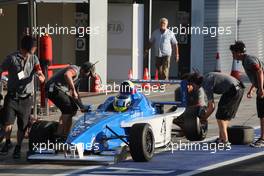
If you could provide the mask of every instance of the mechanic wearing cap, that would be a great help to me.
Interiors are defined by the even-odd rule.
[[[244,69],[252,84],[247,94],[247,98],[252,98],[254,90],[254,88],[257,88],[257,96],[256,100],[258,117],[260,118],[261,134],[260,138],[258,140],[251,144],[252,147],[264,147],[264,108],[263,110],[264,104],[264,96],[263,81],[264,77],[263,75],[264,63],[254,56],[246,54],[246,49],[245,45],[242,41],[238,41],[234,43],[236,44],[231,45],[230,48],[231,51],[234,59],[243,61],[242,62],[242,64]]]
[[[60,110],[62,114],[59,121],[59,125],[58,129],[57,134],[61,139],[63,141],[66,139],[71,127],[72,123],[72,118],[76,113],[79,107],[83,113],[85,110],[85,108],[81,101],[80,97],[78,93],[78,87],[81,79],[90,76],[94,76],[95,72],[95,68],[93,64],[89,62],[85,62],[81,67],[75,65],[71,65],[57,72],[54,76],[50,78],[45,87],[46,93],[48,97]]]
[[[161,18],[160,21],[160,28],[155,30],[152,34],[152,35],[145,50],[145,55],[149,54],[148,53],[148,51],[153,45],[156,59],[155,64],[158,71],[158,73],[159,79],[163,80],[168,79],[169,75],[169,73],[170,59],[172,54],[172,50],[176,50],[175,51],[176,62],[180,61],[179,60],[178,43],[173,32],[172,31],[168,29],[168,19],[166,18]]]
[[[31,36],[24,36],[21,41],[21,50],[7,56],[7,57],[3,62],[1,66],[1,71],[8,71],[8,86],[7,94],[4,101],[4,113],[5,115],[3,120],[6,142],[1,151],[2,154],[7,154],[9,149],[11,145],[10,137],[12,129],[12,126],[14,123],[17,116],[17,124],[18,128],[17,135],[17,144],[14,151],[13,156],[15,158],[20,158],[20,151],[22,142],[31,112],[33,101],[32,97],[34,89],[34,84],[33,77],[36,76],[40,82],[44,82],[45,78],[41,70],[39,63],[38,57],[34,54],[37,48],[37,42],[35,38]]]
[[[214,93],[222,95],[218,104],[218,108],[216,113],[216,117],[219,129],[219,137],[215,142],[220,143],[228,144],[228,137],[227,128],[229,123],[231,119],[235,117],[237,111],[240,103],[243,96],[244,88],[243,84],[239,81],[231,76],[222,73],[214,72],[210,72],[204,76],[204,77],[196,73],[192,74],[192,75],[189,81],[197,89],[202,86],[204,89],[207,96],[208,102],[207,108],[203,117],[202,121],[207,121],[208,117],[212,114],[215,108],[214,97]]]

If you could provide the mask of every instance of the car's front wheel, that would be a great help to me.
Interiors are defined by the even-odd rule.
[[[155,141],[154,137],[153,132],[149,124],[135,124],[130,128],[129,141],[130,153],[134,161],[139,162],[146,162],[152,159],[153,155],[154,155],[155,145]]]

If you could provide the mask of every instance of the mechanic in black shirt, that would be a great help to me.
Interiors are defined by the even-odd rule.
[[[59,120],[59,125],[57,135],[61,138],[62,142],[66,139],[72,125],[72,117],[77,113],[78,107],[84,112],[85,108],[81,101],[78,91],[78,87],[81,79],[85,77],[94,76],[95,72],[95,68],[93,64],[89,62],[85,62],[81,67],[75,65],[71,65],[61,70],[51,77],[45,86],[45,90],[48,97],[60,110],[62,114]]]

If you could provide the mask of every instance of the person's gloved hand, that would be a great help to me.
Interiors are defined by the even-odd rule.
[[[86,113],[87,112],[91,112],[92,110],[92,105],[86,105],[86,107],[85,105],[83,109],[81,109],[81,112]]]

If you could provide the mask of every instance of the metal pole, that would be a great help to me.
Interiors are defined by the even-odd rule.
[[[239,28],[238,30],[239,26],[238,13],[238,0],[235,0],[235,13],[236,27],[236,31],[235,38],[236,42],[238,40],[238,36]]]
[[[151,38],[151,36],[152,28],[151,30],[152,24],[152,0],[149,0],[149,22],[148,27],[149,25],[148,29],[149,27],[149,38]],[[148,63],[149,71],[148,69],[149,73],[147,74],[151,75],[151,50],[149,50],[148,59]]]
[[[29,0],[28,4],[29,6],[28,11],[29,11],[28,15],[30,20],[29,19],[29,23],[31,34],[35,36],[35,38],[37,34],[32,34],[33,27],[34,28],[36,28],[36,4],[35,0]],[[34,118],[37,118],[37,88],[38,83],[36,78],[34,76],[33,80],[34,84],[33,102],[33,114]]]
[[[49,103],[47,95],[45,95],[45,112],[46,116],[49,116]],[[45,81],[44,85],[46,85],[48,77],[48,65],[46,65],[44,69],[45,69]]]

